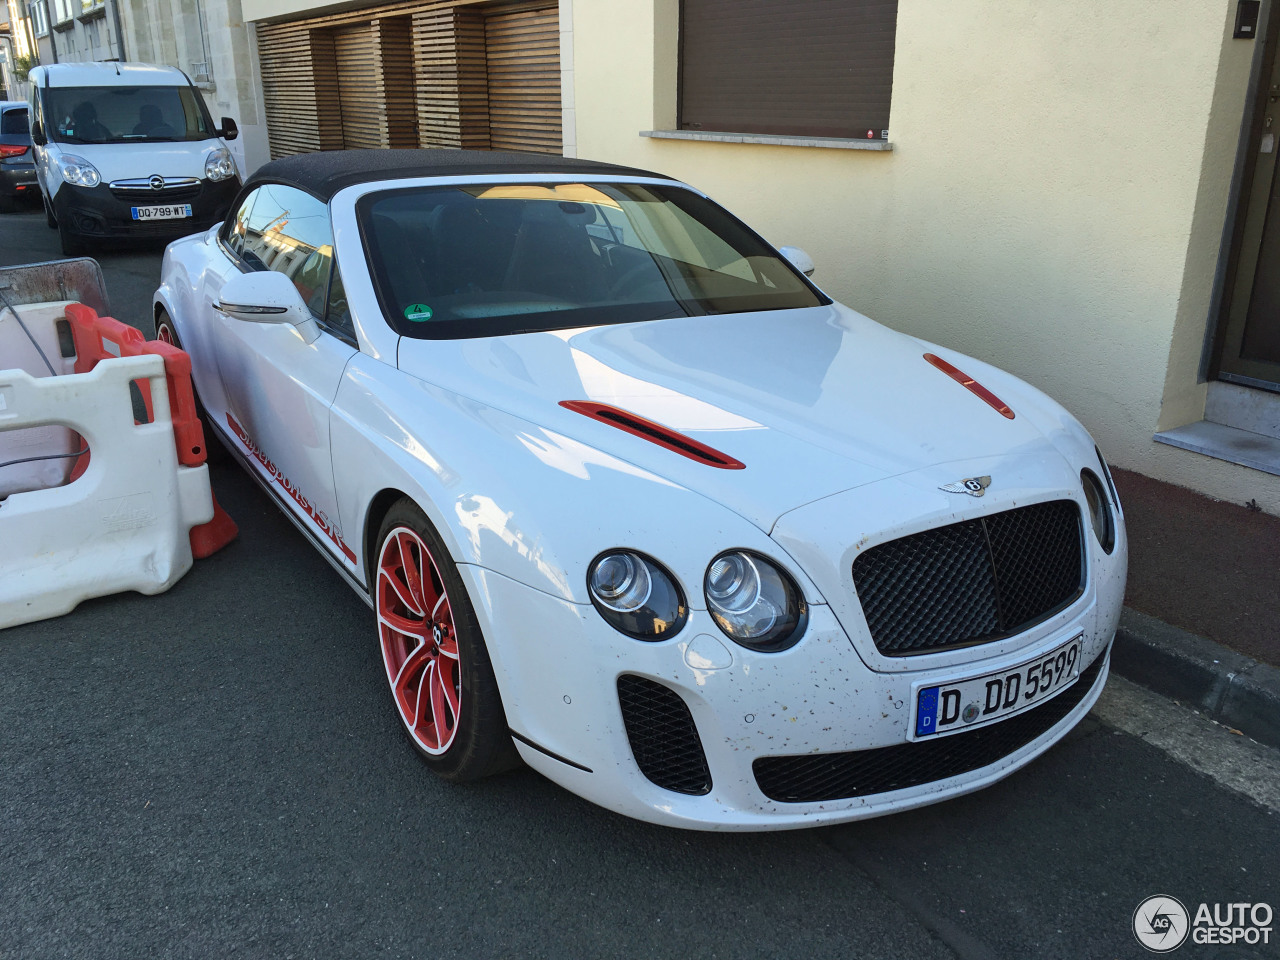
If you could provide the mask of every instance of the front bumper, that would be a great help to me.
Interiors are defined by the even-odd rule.
[[[178,191],[158,191],[153,195],[116,193],[105,182],[91,189],[63,184],[53,198],[54,211],[59,224],[64,224],[75,233],[86,238],[175,238],[203,231],[224,220],[242,184],[236,176],[222,181],[200,180],[196,187]],[[132,207],[136,206],[190,204],[193,216],[183,219],[139,221],[132,219]]]
[[[775,830],[845,822],[909,809],[981,789],[1021,767],[1059,740],[1087,713],[1104,687],[1121,596],[1098,599],[1092,588],[1071,608],[1041,627],[1016,654],[989,655],[965,664],[877,674],[866,666],[828,606],[812,605],[805,639],[780,654],[755,654],[724,639],[705,610],[694,610],[678,638],[660,643],[641,643],[614,632],[590,607],[566,602],[479,567],[461,566],[485,634],[518,750],[529,765],[571,791],[624,815],[675,827],[731,831]],[[1088,689],[1070,687],[1020,716],[1025,716],[1069,694],[1075,705],[988,763],[901,789],[811,802],[787,802],[767,797],[754,762],[768,758],[838,755],[906,745],[909,737],[913,683],[941,682],[1007,668],[1032,660],[1077,633],[1083,633],[1082,676],[1096,663]],[[704,753],[711,788],[701,796],[661,788],[641,772],[619,701],[618,679],[624,675],[654,681],[675,692],[688,708]],[[994,729],[1015,717],[970,732]],[[968,733],[947,737],[959,744]]]

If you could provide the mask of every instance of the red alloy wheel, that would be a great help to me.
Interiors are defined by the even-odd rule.
[[[156,330],[155,339],[157,340],[180,348],[176,332],[173,328],[171,320],[166,312],[162,310],[156,320]]]
[[[456,739],[461,713],[461,668],[457,633],[452,607],[434,559],[419,534],[407,526],[396,526],[384,536],[378,561],[376,599],[381,649],[395,704],[408,731],[421,750],[435,757],[445,753]]]

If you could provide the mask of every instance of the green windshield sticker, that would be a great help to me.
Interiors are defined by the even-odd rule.
[[[427,304],[416,303],[408,306],[404,309],[403,314],[406,319],[416,322],[421,322],[430,320],[433,315],[433,311]]]

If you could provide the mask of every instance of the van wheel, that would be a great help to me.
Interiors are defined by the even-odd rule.
[[[80,256],[84,251],[85,245],[82,237],[71,230],[64,224],[57,224],[63,257],[73,257]]]

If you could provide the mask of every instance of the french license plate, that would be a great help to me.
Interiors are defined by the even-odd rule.
[[[140,221],[159,219],[173,219],[190,218],[192,214],[192,208],[190,204],[178,204],[174,205],[131,206],[132,219]]]
[[[1067,687],[1079,676],[1083,636],[1082,632],[1050,652],[1020,666],[964,680],[922,688],[917,691],[914,730],[917,738],[942,734],[983,726],[1045,701]]]

